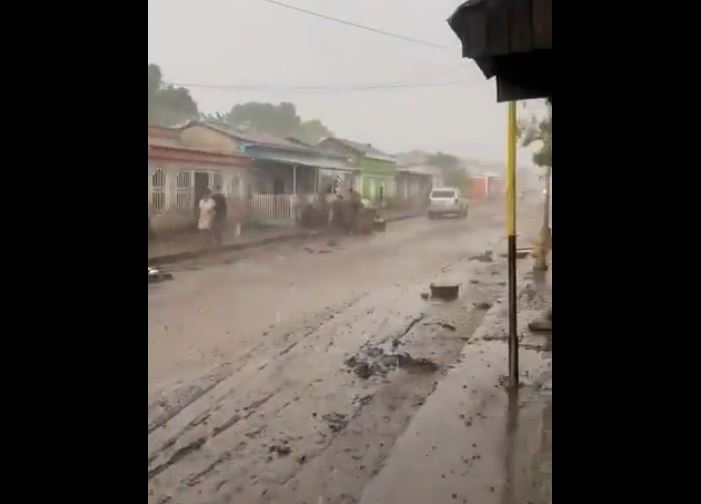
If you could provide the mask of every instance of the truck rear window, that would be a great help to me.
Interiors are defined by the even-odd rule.
[[[438,191],[433,191],[431,195],[432,198],[453,198],[455,197],[455,193],[454,191],[446,190],[440,190]]]

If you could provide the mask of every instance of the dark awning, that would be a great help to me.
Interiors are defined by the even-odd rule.
[[[447,21],[461,41],[463,57],[474,59],[487,79],[497,76],[497,101],[552,97],[552,0],[468,0],[459,7]]]

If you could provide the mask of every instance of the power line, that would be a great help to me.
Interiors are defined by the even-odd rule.
[[[402,40],[446,50],[452,50],[452,48],[431,42],[393,33],[363,25],[349,21],[337,18],[291,5],[275,0],[262,0],[262,1],[285,8],[339,23],[368,31],[379,34]]]
[[[356,85],[345,87],[317,86],[299,86],[277,87],[254,85],[224,84],[187,83],[169,82],[166,83],[170,85],[187,88],[202,88],[232,90],[247,91],[288,92],[301,91],[338,93],[390,89],[400,89],[430,87],[438,87],[456,85],[460,84],[465,85],[469,85],[469,83],[464,81],[449,81],[447,82],[405,83],[397,82],[397,83],[366,85]]]

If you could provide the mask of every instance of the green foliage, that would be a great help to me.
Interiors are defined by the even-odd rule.
[[[538,119],[532,114],[528,120],[521,122],[518,132],[522,146],[527,147],[538,143],[538,148],[533,155],[533,161],[537,166],[546,167],[552,167],[552,103],[546,100],[547,108],[547,113],[545,117]]]
[[[205,120],[219,122],[232,127],[246,124],[258,130],[284,137],[293,137],[306,143],[315,144],[326,137],[332,136],[332,132],[317,119],[303,121],[297,113],[295,105],[288,102],[284,102],[277,105],[269,103],[250,102],[236,105],[227,113],[216,113],[205,117]]]
[[[300,140],[309,144],[315,144],[328,137],[333,136],[333,133],[317,119],[302,122],[295,133],[291,135]]]
[[[468,187],[470,183],[470,177],[461,160],[455,156],[439,152],[428,156],[426,160],[428,164],[441,168],[444,181],[447,186],[464,189]]]
[[[162,80],[162,75],[159,67],[154,64],[148,64],[148,124],[163,126],[174,126],[191,119],[196,119],[199,115],[197,105],[191,97],[187,89],[165,84]]]

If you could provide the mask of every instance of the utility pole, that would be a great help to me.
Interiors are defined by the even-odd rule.
[[[519,376],[517,316],[516,255],[516,149],[517,141],[516,102],[511,101],[508,105],[507,161],[506,219],[507,227],[508,253],[508,315],[509,337],[508,341],[509,381],[513,391],[518,389]]]

